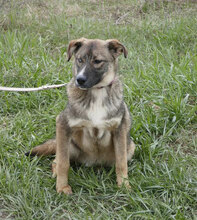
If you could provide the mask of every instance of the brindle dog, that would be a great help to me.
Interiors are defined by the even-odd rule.
[[[44,155],[57,154],[53,166],[53,176],[57,176],[56,188],[58,192],[63,192],[68,195],[72,193],[71,187],[68,184],[68,173],[70,165],[70,161],[74,161],[91,166],[94,164],[102,164],[111,165],[115,163],[116,168],[117,182],[118,186],[124,185],[129,188],[127,161],[131,159],[135,149],[135,145],[130,138],[130,134],[131,120],[129,111],[123,99],[123,91],[122,84],[117,74],[117,57],[123,53],[125,58],[127,57],[127,50],[119,41],[114,39],[108,40],[88,39],[83,38],[76,40],[72,40],[69,44],[67,55],[68,55],[68,62],[74,54],[75,59],[73,67],[73,77],[67,86],[68,102],[66,109],[56,118],[56,139],[47,141],[47,142],[34,148],[25,155]]]

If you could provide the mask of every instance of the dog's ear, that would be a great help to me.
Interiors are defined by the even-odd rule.
[[[125,48],[123,44],[121,44],[118,40],[114,39],[110,39],[108,40],[107,41],[107,45],[110,52],[113,56],[115,58],[116,58],[123,53],[125,58],[127,58],[128,52],[126,48]]]
[[[68,61],[70,60],[73,54],[74,52],[75,54],[82,45],[86,39],[85,38],[81,38],[79,39],[70,41],[68,47],[67,53]]]

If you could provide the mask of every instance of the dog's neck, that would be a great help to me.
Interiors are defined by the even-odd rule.
[[[73,78],[67,87],[67,92],[69,99],[69,103],[70,109],[73,109],[73,112],[79,112],[77,113],[83,116],[80,116],[86,118],[87,116],[88,115],[84,112],[82,115],[82,109],[87,108],[91,103],[95,103],[97,98],[99,103],[105,103],[101,105],[105,106],[106,104],[106,99],[108,99],[111,107],[109,107],[109,111],[110,113],[110,108],[114,108],[114,106],[119,106],[120,103],[117,103],[117,97],[119,97],[119,100],[122,100],[123,93],[122,84],[120,81],[118,76],[116,76],[113,80],[109,81],[108,85],[104,86],[103,84],[99,87],[103,86],[103,87],[99,89],[98,87],[87,89],[82,89],[78,88],[75,84],[75,79]]]
[[[106,86],[96,87],[96,89],[101,89],[105,87],[109,87],[113,85],[112,84],[117,80],[117,77],[113,77],[115,78],[107,85]]]

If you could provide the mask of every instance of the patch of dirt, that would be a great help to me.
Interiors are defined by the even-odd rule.
[[[181,151],[186,154],[189,154],[197,156],[197,131],[194,127],[193,129],[188,130],[190,131],[184,129],[177,135],[177,139],[175,141],[172,145],[174,147],[176,147],[178,144],[181,148]]]
[[[76,17],[80,15],[80,14],[83,15],[82,10],[82,8],[77,4],[79,3],[68,3],[68,1],[60,1],[50,0],[46,1],[42,0],[37,0],[33,1],[29,0],[21,0],[17,1],[11,0],[0,0],[0,27],[6,31],[12,24],[12,19],[20,18],[21,15],[23,17],[21,25],[20,22],[21,18],[16,21],[19,28],[22,28],[25,22],[31,22],[32,19],[36,20],[40,23],[41,21],[46,22],[50,19],[51,16],[65,15],[67,17]],[[10,17],[10,14],[15,14],[15,18]]]
[[[99,2],[91,1],[91,6],[85,8],[87,9],[83,12],[88,16],[92,15],[91,16],[95,18],[108,20],[113,22],[117,25],[130,24],[136,25],[136,23],[144,19],[147,19],[147,17],[151,17],[156,22],[158,21],[158,17],[160,18],[162,14],[166,15],[163,17],[178,16],[189,13],[197,9],[197,4],[194,4],[196,0],[140,0],[136,2],[137,3],[126,1],[122,3],[108,1],[103,5]]]
[[[12,216],[6,211],[5,210],[4,206],[2,201],[0,201],[0,220],[11,220],[15,218]]]
[[[27,18],[34,18],[39,21],[44,21],[48,20],[51,15],[56,16],[60,15],[64,15],[67,17],[77,17],[84,16],[88,18],[92,18],[100,20],[104,20],[112,22],[117,25],[130,24],[135,25],[145,19],[149,16],[153,17],[152,19],[156,22],[163,12],[167,17],[174,15],[180,16],[180,14],[186,14],[197,9],[197,4],[195,4],[196,0],[151,0],[127,1],[100,1],[92,0],[76,1],[64,0],[60,1],[50,0],[45,1],[43,0],[20,0],[16,1],[12,0],[0,0],[0,25],[3,29],[7,30],[10,24],[9,13],[14,10],[19,14],[21,9]]]

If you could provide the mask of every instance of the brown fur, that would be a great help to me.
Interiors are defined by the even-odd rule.
[[[127,107],[123,100],[123,92],[122,85],[117,75],[117,57],[123,53],[127,58],[127,49],[117,40],[92,40],[83,38],[71,41],[68,48],[68,59],[69,61],[74,53],[75,61],[73,68],[73,78],[67,86],[68,100],[68,104],[66,108],[56,119],[56,139],[47,141],[47,142],[32,149],[32,151],[27,153],[33,155],[43,155],[56,154],[56,159],[52,165],[53,171],[53,176],[57,176],[57,182],[56,184],[57,192],[63,192],[67,195],[72,193],[71,187],[68,184],[68,173],[70,165],[70,161],[76,161],[91,166],[94,164],[103,164],[110,165],[115,164],[116,168],[117,182],[118,186],[124,185],[129,188],[127,161],[131,159],[135,149],[135,146],[130,137],[131,118]]]

